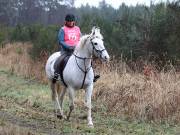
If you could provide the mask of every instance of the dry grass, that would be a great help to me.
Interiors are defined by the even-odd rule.
[[[33,61],[30,57],[28,52],[29,50],[32,46],[30,43],[24,43],[26,44],[20,43],[15,43],[13,44],[6,44],[5,47],[0,49],[0,63],[1,67],[8,67],[10,72],[18,75],[22,75],[27,78],[33,78],[41,81],[42,82],[47,82],[46,77],[44,71],[45,67],[45,63],[47,58],[41,59],[37,61]]]
[[[121,70],[115,66],[111,66],[114,68],[115,67],[118,69],[116,70],[111,70],[109,73],[107,69],[97,84],[95,90],[95,99],[98,100],[106,106],[109,113],[120,116],[125,116],[134,119],[146,120],[151,121],[151,120],[156,121],[165,121],[163,120],[169,121],[180,122],[180,75],[178,74],[172,69],[165,73],[163,71],[159,73],[155,72],[152,72],[148,74],[140,73],[134,72],[136,73],[127,73],[126,70],[122,69]]]
[[[169,121],[179,122],[180,120],[180,75],[173,70],[173,68],[167,72],[163,72],[157,73],[158,72],[147,73],[147,71],[143,74],[144,73],[130,72],[126,72],[128,68],[127,68],[125,64],[119,64],[119,63],[115,65],[111,64],[107,66],[103,65],[98,68],[102,68],[104,70],[99,70],[101,73],[101,78],[95,85],[94,94],[93,99],[107,108],[107,113],[112,115],[125,116],[133,119],[160,121],[168,120]],[[2,65],[9,68],[11,72],[30,78],[34,77],[42,82],[47,82],[45,75],[44,70],[45,63],[47,58],[43,58],[45,59],[37,62],[32,61],[27,52],[31,46],[29,43],[25,45],[21,43],[17,43],[15,44],[7,44],[4,48],[0,49],[0,65]]]

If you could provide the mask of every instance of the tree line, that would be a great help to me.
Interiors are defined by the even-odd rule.
[[[69,10],[69,9],[73,11],[73,8],[71,8],[74,4],[74,0],[0,0],[0,22],[1,24],[5,24],[9,26],[15,26],[19,24],[29,25],[30,24],[38,23],[46,25],[51,24],[59,24],[59,22],[62,22],[64,18],[63,17]]]
[[[77,19],[77,25],[80,26],[82,33],[89,33],[93,25],[99,26],[104,37],[105,45],[111,53],[117,57],[123,57],[129,60],[134,61],[138,59],[146,59],[157,63],[162,66],[169,62],[174,64],[178,64],[180,57],[180,1],[166,2],[155,4],[151,2],[150,6],[143,5],[129,6],[123,3],[118,9],[115,9],[104,1],[100,2],[98,7],[91,7],[88,5],[77,8],[74,7],[74,0],[68,0],[64,5],[62,0],[0,0],[0,22],[1,26],[0,33],[0,42],[6,41],[29,41],[33,42],[33,50],[31,53],[35,59],[38,56],[42,50],[51,53],[57,49],[57,34],[60,26],[62,26],[64,22],[64,16],[68,13],[74,13]]]

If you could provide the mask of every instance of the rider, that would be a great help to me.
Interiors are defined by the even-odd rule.
[[[77,26],[75,26],[75,16],[72,14],[67,14],[65,18],[65,25],[59,30],[58,39],[61,49],[61,53],[63,54],[65,53],[72,54],[73,50],[74,52],[75,47],[78,43],[80,40],[81,32],[79,27]]]
[[[61,54],[67,56],[67,55],[71,55],[73,52],[76,46],[80,40],[81,34],[80,28],[79,27],[75,25],[75,16],[72,14],[67,14],[65,18],[65,25],[59,30],[58,37],[59,44],[60,46]],[[54,74],[53,82],[55,83],[59,75],[59,73],[55,71],[55,76]],[[95,75],[94,79],[94,83],[100,76],[99,75]]]

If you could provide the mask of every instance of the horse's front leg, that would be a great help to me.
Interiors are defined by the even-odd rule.
[[[85,97],[87,108],[88,106],[88,117],[87,118],[88,122],[88,126],[93,127],[93,124],[91,114],[91,110],[92,106],[91,103],[91,99],[93,88],[93,84],[89,85],[86,89],[86,99]]]

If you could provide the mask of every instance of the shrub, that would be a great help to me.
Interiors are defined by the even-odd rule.
[[[8,34],[9,28],[6,27],[2,25],[0,25],[0,44],[1,48],[4,44],[4,42],[8,40]]]
[[[12,41],[22,41],[23,42],[32,40],[30,38],[29,30],[28,27],[24,26],[19,24],[20,25],[18,25],[14,28],[13,28],[10,39]]]
[[[42,52],[46,52],[51,53],[53,52],[57,45],[57,32],[58,28],[55,26],[47,26],[49,27],[44,27],[40,28],[38,32],[34,32],[36,33],[38,38],[34,38],[33,41],[33,46],[31,50],[30,49],[30,53],[33,59],[39,58],[41,56]]]

